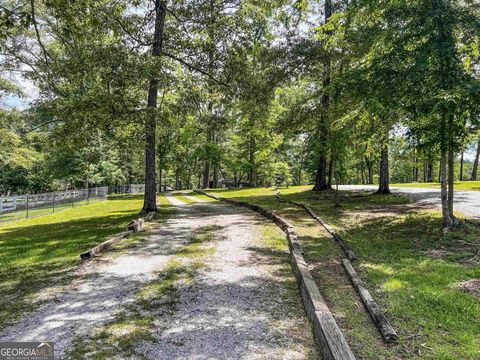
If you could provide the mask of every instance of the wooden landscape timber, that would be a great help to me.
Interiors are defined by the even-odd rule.
[[[388,321],[378,305],[373,298],[367,288],[366,284],[363,282],[354,269],[350,261],[356,261],[358,258],[351,248],[346,243],[343,239],[308,206],[302,203],[291,201],[287,201],[287,202],[295,205],[304,208],[310,216],[322,225],[340,245],[349,259],[342,259],[343,265],[351,281],[365,305],[375,324],[385,342],[390,343],[394,342],[398,340],[398,336],[395,330]]]
[[[145,220],[141,218],[133,221],[127,226],[127,231],[123,232],[112,237],[100,244],[81,254],[80,255],[81,260],[85,260],[97,255],[110,247],[116,244],[130,235],[136,232],[143,231],[145,224]],[[151,221],[155,213],[156,212],[149,212],[145,217],[146,221]]]
[[[316,339],[320,346],[324,360],[352,360],[356,358],[336,322],[317,286],[309,270],[308,265],[304,257],[304,253],[294,229],[292,225],[282,218],[274,213],[259,206],[247,203],[224,198],[200,190],[196,190],[197,193],[208,196],[216,200],[228,203],[237,206],[247,208],[258,213],[271,220],[286,233],[289,245],[290,252],[293,271],[298,283],[305,309],[310,320],[312,322]]]
[[[302,203],[297,202],[293,201],[287,201],[287,202],[300,207],[306,210],[309,215],[325,228],[325,229],[337,242],[341,247],[350,261],[356,261],[358,258],[355,253],[351,248],[335,230],[324,221],[308,206]]]
[[[373,320],[386,343],[396,342],[398,339],[397,333],[391,325],[380,308],[371,295],[365,284],[358,275],[348,259],[342,259],[343,265],[351,281],[356,289]]]
[[[143,230],[145,223],[146,222],[142,219],[138,219],[133,221],[128,225],[127,229],[130,230],[134,231],[132,232],[137,232]]]

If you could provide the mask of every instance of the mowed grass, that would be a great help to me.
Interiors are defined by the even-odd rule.
[[[192,204],[196,202],[196,201],[188,197],[185,197],[185,195],[189,196],[189,193],[184,191],[176,191],[172,193],[174,197],[183,202],[187,204]]]
[[[456,182],[455,183],[455,189],[458,190],[463,190],[480,191],[480,181],[458,181]],[[401,187],[422,188],[440,188],[440,183],[397,183],[395,184],[391,184],[391,187]]]
[[[40,207],[34,208],[30,208],[27,213],[26,209],[19,210],[0,214],[0,226],[2,226],[9,222],[16,221],[24,219],[29,219],[43,216],[51,214],[60,212],[64,210],[91,204],[96,202],[103,201],[103,199],[99,199],[93,198],[93,199],[72,203],[67,202],[57,203],[53,206],[52,203],[44,205]]]
[[[342,267],[341,260],[344,254],[332,238],[299,207],[275,200],[275,189],[210,190],[222,196],[258,204],[276,211],[293,223],[299,234],[315,279],[354,351],[359,359],[480,359],[480,300],[456,287],[460,282],[480,277],[480,267],[478,262],[470,262],[480,246],[480,230],[471,224],[444,236],[441,230],[441,217],[437,210],[415,208],[406,197],[394,195],[384,196],[351,192],[340,192],[341,207],[335,207],[335,192],[321,193],[311,192],[309,186],[280,189],[283,198],[307,203],[325,220],[338,230],[359,256],[359,261],[353,264],[400,335],[399,344],[385,345],[361,303]]]
[[[61,212],[38,218],[18,221],[0,226],[0,329],[14,321],[21,315],[39,305],[41,301],[37,296],[42,293],[42,298],[49,294],[54,294],[62,284],[65,284],[72,275],[72,271],[80,262],[79,254],[104,241],[110,236],[126,229],[127,224],[137,216],[142,206],[142,196],[116,196],[104,201],[65,210]]]
[[[177,191],[173,192],[173,195],[178,199],[188,204],[192,204],[200,202],[213,202],[217,201],[207,196],[199,194],[193,191],[185,190],[182,191]]]

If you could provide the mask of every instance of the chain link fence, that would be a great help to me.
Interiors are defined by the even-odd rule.
[[[110,186],[110,194],[143,194],[145,190],[145,185],[143,184],[123,184],[125,185],[120,185]],[[157,189],[158,191],[158,187],[157,185]]]
[[[110,186],[110,194],[143,194],[145,191],[145,185],[143,184],[124,184],[126,185],[122,185]],[[167,185],[162,185],[161,189],[160,191],[160,187],[157,183],[157,193],[160,192],[175,190],[171,186]]]
[[[97,187],[95,188],[75,190],[59,191],[41,194],[29,194],[13,196],[0,197],[0,223],[13,221],[46,215],[91,202],[96,201],[104,200],[109,192],[109,187]]]

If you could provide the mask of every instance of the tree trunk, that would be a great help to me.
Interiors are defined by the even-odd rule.
[[[162,184],[163,168],[163,163],[161,158],[159,161],[159,175],[158,180],[159,192],[162,192],[162,188],[163,182]]]
[[[447,169],[447,153],[446,149],[441,149],[440,168],[440,172],[441,194],[442,212],[443,224],[444,229],[449,229],[453,224],[453,220],[450,213],[448,202],[448,192]]]
[[[433,166],[431,162],[429,161],[425,161],[424,168],[424,182],[428,183],[429,182],[433,182]]]
[[[298,172],[298,180],[297,185],[300,186],[302,185],[302,173],[303,169],[304,157],[303,151],[302,151],[300,159],[299,167]]]
[[[249,148],[249,164],[248,181],[250,186],[256,186],[255,165],[255,146],[256,146],[254,137],[251,135],[250,143]]]
[[[230,189],[230,185],[227,177],[223,170],[220,167],[219,170],[225,182],[225,185],[227,189]]]
[[[333,158],[332,156],[329,162],[328,175],[328,181],[327,185],[329,189],[330,187],[331,189],[333,181],[333,177],[334,163]]]
[[[215,136],[214,129],[215,125],[214,116],[214,106],[212,98],[212,91],[213,83],[210,78],[208,81],[208,94],[209,92],[208,105],[207,142],[208,149],[204,165],[203,180],[203,189],[206,189],[210,187],[210,175],[212,163],[211,158],[211,143],[215,141]],[[215,1],[210,0],[209,5],[209,16],[207,25],[208,45],[208,72],[211,78],[214,74],[215,64],[215,23],[216,19],[215,6]],[[214,178],[216,175],[214,172]]]
[[[180,170],[178,169],[176,169],[175,174],[175,190],[181,190],[180,175]]]
[[[450,147],[449,151],[448,152],[448,205],[450,214],[453,218],[453,211],[454,189],[454,153],[452,148]]]
[[[324,61],[323,82],[323,86],[324,92],[321,99],[321,103],[322,109],[320,117],[319,135],[320,151],[315,180],[314,191],[320,191],[329,189],[326,178],[327,178],[327,165],[326,154],[328,150],[328,133],[327,135],[328,127],[328,112],[330,104],[330,96],[327,89],[331,81],[331,74],[330,70],[331,64],[331,59],[327,54]],[[325,0],[324,7],[325,19],[325,23],[328,22],[332,14],[332,0]]]
[[[454,116],[447,107],[443,107],[441,116],[440,133],[441,160],[440,173],[441,190],[442,212],[444,231],[448,231],[451,227],[457,225],[458,223],[453,214],[454,178],[453,138],[454,136]],[[450,91],[452,87],[450,74],[454,71],[454,67],[453,63],[454,59],[452,55],[455,51],[455,42],[454,35],[451,30],[445,27],[445,17],[450,16],[443,11],[442,0],[431,0],[433,13],[433,20],[438,30],[435,43],[438,59],[440,71],[438,73],[443,91]]]
[[[463,181],[464,165],[464,153],[463,150],[461,154],[460,165],[460,173],[459,180],[462,181]]]
[[[207,159],[206,159],[204,164],[203,177],[203,182],[202,187],[203,189],[207,189],[209,188],[210,174],[210,161]]]
[[[215,163],[213,173],[213,188],[218,188],[218,167]]]
[[[365,185],[365,180],[364,167],[363,160],[361,163],[360,170],[361,184],[364,185]]]
[[[326,161],[326,157],[322,154],[319,159],[317,169],[315,181],[315,185],[313,189],[315,191],[320,191],[328,189],[328,185],[326,181],[327,166]]]
[[[417,150],[415,147],[414,154],[414,158],[413,175],[413,182],[418,182],[419,172],[418,165],[418,161]]]
[[[159,146],[158,151],[158,158],[159,174],[158,178],[159,192],[162,192],[163,181],[163,177],[164,157],[164,153],[162,149],[162,146]]]
[[[389,188],[389,159],[388,138],[383,146],[381,152],[380,168],[379,177],[379,188],[376,194],[390,194],[391,192]]]
[[[149,86],[147,106],[151,112],[147,116],[145,126],[145,186],[144,203],[142,212],[146,212],[157,211],[156,190],[156,127],[157,118],[156,114],[157,106],[158,86],[159,80],[152,77]],[[165,22],[166,6],[166,2],[162,0],[156,0],[155,5],[155,25],[152,52],[152,57],[160,57],[163,43],[163,34]]]
[[[479,139],[477,146],[477,150],[476,155],[473,166],[471,178],[472,181],[476,181],[477,179],[478,172],[478,168],[480,157],[480,141]]]
[[[368,184],[373,184],[374,180],[373,179],[374,175],[373,170],[373,163],[369,160],[368,162],[367,160],[368,177]]]

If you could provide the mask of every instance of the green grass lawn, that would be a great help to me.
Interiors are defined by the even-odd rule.
[[[187,191],[176,191],[172,193],[174,197],[183,202],[187,204],[191,204],[196,202],[195,201],[187,197],[185,197],[185,195],[189,196],[191,194]]]
[[[360,258],[354,265],[400,335],[399,344],[385,346],[341,266],[342,251],[329,235],[301,209],[290,204],[277,202],[271,189],[211,190],[221,196],[258,204],[276,211],[290,221],[297,229],[314,277],[344,333],[359,359],[480,359],[480,300],[458,289],[456,284],[469,279],[480,278],[480,267],[478,263],[469,263],[480,243],[480,230],[474,226],[468,226],[444,236],[441,230],[441,217],[437,210],[416,209],[406,197],[392,195],[386,196],[341,192],[341,207],[334,207],[334,193],[312,193],[310,186],[280,189],[284,198],[308,203],[317,213],[340,232]]]
[[[191,197],[195,197],[194,198],[202,201],[203,202],[214,202],[215,200],[207,196],[203,195],[201,195],[193,191],[188,190],[185,190],[181,191],[177,191],[173,192],[173,195],[178,199],[188,204],[191,204],[196,202],[197,201],[191,199]],[[185,197],[188,196],[190,197]]]
[[[39,305],[38,294],[54,293],[57,288],[68,281],[73,269],[80,263],[79,254],[104,241],[109,236],[125,230],[128,223],[137,216],[142,206],[143,196],[114,196],[105,201],[68,209],[61,212],[31,219],[17,221],[0,226],[0,328],[17,319],[19,315]],[[161,210],[165,212],[170,208],[161,206]]]
[[[27,210],[25,209],[0,214],[0,227],[5,223],[16,221],[29,218],[34,218],[60,212],[64,210],[86,205],[103,200],[93,198],[95,199],[87,200],[74,203],[62,202],[64,203],[57,203],[53,208],[52,204],[48,204],[40,207],[34,208],[29,209],[27,214]]]
[[[480,181],[458,181],[456,182],[455,183],[455,189],[458,190],[467,190],[480,191]],[[391,184],[392,187],[410,187],[431,188],[440,188],[440,183],[398,183],[396,184]]]

